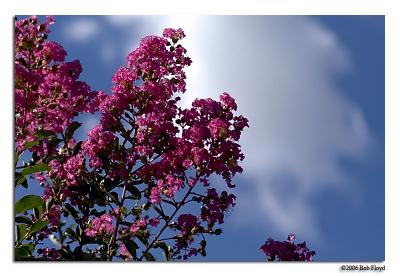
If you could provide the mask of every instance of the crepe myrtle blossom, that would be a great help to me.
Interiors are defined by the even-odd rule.
[[[60,260],[151,261],[162,252],[165,260],[187,259],[196,255],[206,256],[207,237],[222,235],[221,226],[233,209],[237,199],[233,192],[235,175],[243,171],[241,164],[245,157],[239,143],[242,132],[250,125],[245,116],[236,113],[238,108],[235,99],[224,91],[218,99],[195,99],[187,109],[181,106],[181,97],[186,91],[186,69],[192,62],[181,42],[185,35],[182,29],[165,29],[162,36],[146,36],[140,42],[138,47],[127,55],[126,63],[113,74],[111,91],[92,91],[89,85],[79,79],[83,69],[78,60],[66,61],[67,52],[60,44],[48,40],[49,26],[56,21],[50,16],[42,24],[36,16],[15,21],[15,124],[16,186],[33,184],[26,181],[30,175],[41,185],[42,195],[25,198],[16,204],[22,214],[16,214],[16,256],[21,259],[38,257]],[[261,249],[270,260],[312,260],[315,252],[308,249],[305,243],[294,244],[295,235],[289,235],[288,241],[281,242],[268,239]],[[87,138],[80,142],[74,132],[81,126],[74,119],[81,114],[99,112],[100,122],[87,132]],[[58,245],[60,249],[34,248],[39,244],[47,244],[47,239]],[[217,188],[210,175],[221,177],[226,184]],[[25,151],[31,160],[20,167]]]
[[[98,102],[96,98],[97,93],[91,90],[85,82],[78,80],[82,71],[82,66],[78,60],[65,61],[67,53],[61,45],[47,39],[50,32],[49,26],[55,22],[54,17],[47,17],[46,21],[40,23],[36,15],[31,17],[15,21],[14,59],[15,77],[15,139],[16,151],[20,153],[28,149],[39,157],[44,157],[46,153],[54,151],[51,143],[49,144],[51,134],[55,135],[61,133],[71,124],[74,117],[81,113],[88,112],[92,113],[98,110]]]
[[[101,235],[112,234],[114,231],[114,227],[113,223],[112,216],[107,214],[104,214],[99,217],[94,218],[90,223],[89,227],[85,229],[85,234],[89,237],[95,237],[99,235]]]
[[[39,254],[42,254],[43,257],[53,260],[56,260],[60,258],[60,255],[59,250],[58,250],[54,248],[45,247],[43,248],[38,250]]]
[[[145,218],[142,218],[137,220],[131,225],[130,229],[130,233],[134,236],[136,235],[137,231],[146,229],[147,227],[147,222]]]
[[[201,209],[201,214],[200,216],[202,220],[207,222],[210,227],[214,226],[215,223],[222,224],[224,221],[224,214],[230,207],[234,207],[235,205],[236,196],[232,194],[228,194],[225,190],[219,196],[214,188],[207,190],[207,196],[203,198],[203,205]]]
[[[262,245],[260,249],[266,254],[268,261],[312,261],[312,258],[316,255],[316,251],[310,251],[306,245],[306,242],[294,244],[295,234],[289,234],[287,240],[282,242],[280,241],[276,241],[270,238],[266,241],[264,245]]]

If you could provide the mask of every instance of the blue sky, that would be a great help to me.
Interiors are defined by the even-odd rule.
[[[224,91],[230,92],[238,101],[239,111],[250,119],[250,128],[244,136],[242,142],[245,155],[244,172],[236,181],[237,206],[226,219],[223,236],[208,241],[207,261],[261,261],[265,259],[258,249],[268,236],[284,240],[288,233],[297,232],[299,241],[306,240],[311,248],[317,251],[316,261],[384,261],[384,94],[384,16],[247,16],[193,17],[181,16],[159,17],[114,17],[58,16],[49,38],[60,42],[66,49],[70,59],[80,59],[84,69],[82,77],[92,88],[110,91],[111,77],[118,67],[124,64],[126,54],[137,46],[141,36],[160,33],[164,27],[182,27],[188,36],[183,42],[194,62],[188,72],[188,91],[183,101],[186,106],[196,97],[216,97]],[[85,127],[80,130],[81,136],[97,122],[93,120],[85,120]]]

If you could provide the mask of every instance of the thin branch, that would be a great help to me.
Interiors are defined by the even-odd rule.
[[[143,254],[139,259],[140,262],[146,254],[158,239],[167,227],[177,213],[184,204],[183,204],[187,198],[190,194],[195,185],[189,188],[189,189],[181,201],[182,202],[179,202],[175,210],[166,222],[164,226],[162,227],[157,235],[152,242],[148,245],[143,253]]]

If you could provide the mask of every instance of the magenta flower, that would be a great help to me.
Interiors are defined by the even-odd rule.
[[[307,247],[305,242],[297,244],[294,243],[295,235],[290,233],[288,236],[288,241],[276,241],[270,238],[266,242],[260,249],[265,253],[269,261],[276,261],[274,260],[283,261],[312,261],[312,258],[316,255],[316,251],[310,251]]]
[[[142,218],[138,220],[137,220],[131,225],[130,230],[131,234],[134,236],[136,235],[137,231],[146,229],[147,225],[147,223],[146,219]]]
[[[91,223],[89,227],[85,229],[85,234],[90,237],[95,237],[98,235],[104,235],[111,234],[114,232],[114,228],[112,219],[112,215],[104,214],[99,217],[96,217]]]

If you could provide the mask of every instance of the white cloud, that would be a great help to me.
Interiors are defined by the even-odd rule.
[[[188,70],[188,90],[183,102],[187,107],[194,98],[217,97],[226,90],[237,99],[240,112],[250,119],[250,128],[246,130],[241,141],[246,155],[243,175],[249,178],[247,192],[239,195],[239,203],[233,215],[239,223],[251,223],[255,218],[284,233],[295,232],[314,242],[321,236],[318,218],[310,199],[318,195],[321,190],[331,188],[344,192],[353,189],[351,175],[340,166],[337,159],[345,157],[356,160],[364,158],[372,139],[361,110],[345,96],[334,81],[340,75],[351,71],[351,63],[348,54],[335,35],[312,18],[296,16],[282,17],[278,16],[204,17],[172,16],[168,17],[142,17],[139,24],[141,29],[127,46],[131,49],[138,44],[138,35],[151,34],[161,34],[163,27],[182,27],[188,36],[183,42],[193,60],[193,64]],[[125,18],[120,20],[114,19],[115,24],[133,24]]]
[[[98,24],[94,18],[86,17],[78,17],[73,20],[69,21],[69,24],[63,29],[65,37],[67,38],[74,41],[79,42],[87,42],[92,38],[98,34],[100,30],[100,28]]]
[[[246,130],[242,140],[243,150],[247,156],[244,165],[245,175],[249,175],[249,192],[239,196],[239,205],[234,214],[237,219],[245,224],[254,221],[264,221],[277,230],[286,233],[295,232],[311,240],[317,240],[321,235],[315,210],[319,207],[311,204],[310,199],[315,196],[323,189],[328,187],[344,191],[351,189],[351,176],[338,164],[338,158],[345,157],[356,159],[362,158],[371,139],[365,120],[359,108],[344,96],[344,92],[339,90],[335,83],[335,79],[344,72],[350,72],[351,64],[348,54],[333,33],[311,18],[303,17],[206,17],[187,20],[172,17],[170,23],[185,28],[188,37],[184,43],[194,61],[188,72],[188,92],[184,98],[187,106],[195,97],[208,97],[217,98],[221,92],[228,91],[237,99],[239,111],[249,118],[251,127]]]

